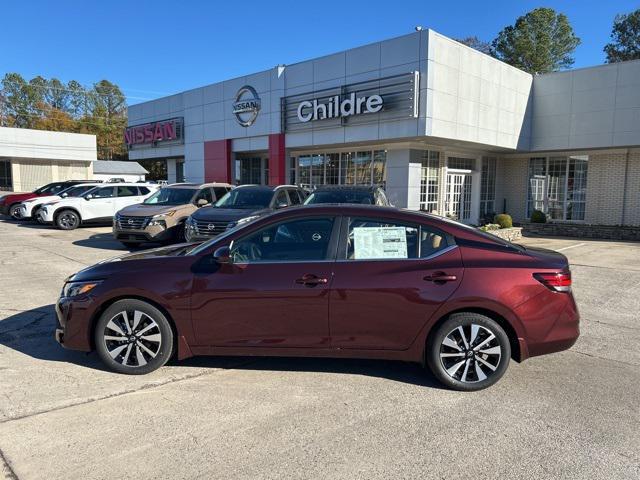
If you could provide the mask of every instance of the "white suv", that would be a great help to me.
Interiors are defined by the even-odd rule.
[[[116,212],[127,206],[140,203],[156,191],[159,187],[158,185],[129,183],[120,183],[107,186],[103,185],[92,189],[78,197],[70,197],[46,204],[38,212],[39,218],[42,223],[52,223],[59,228],[65,230],[72,230],[84,223],[111,223]]]
[[[58,195],[53,195],[37,197],[25,201],[21,203],[18,211],[20,219],[31,219],[36,220],[39,218],[38,213],[42,205],[63,199],[69,197],[78,197],[97,186],[101,186],[103,183],[92,183],[88,182],[85,184],[74,185],[61,191]]]

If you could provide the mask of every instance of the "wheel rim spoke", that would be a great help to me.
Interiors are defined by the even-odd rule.
[[[132,330],[129,322],[128,315],[126,311],[123,311],[121,314],[123,318],[124,323],[128,334],[132,334]]]
[[[467,359],[466,362],[465,366],[461,379],[464,382],[468,381],[467,380],[468,371],[471,363],[471,359]]]
[[[475,347],[472,349],[477,352],[478,350],[495,338],[496,338],[494,334],[492,332],[488,338],[487,338],[481,343]]]
[[[443,345],[457,350],[460,351],[462,350],[459,346],[454,340],[447,336],[444,340],[443,343]]]
[[[482,381],[486,379],[487,377],[484,373],[480,367],[478,362],[476,362],[475,365],[476,374],[478,378],[478,381]]]
[[[153,358],[155,358],[155,357],[157,353],[156,353],[152,351],[142,343],[138,341],[137,346],[140,348],[149,355]]]
[[[136,333],[140,336],[144,334],[146,332],[157,326],[158,325],[154,322],[148,325],[140,331]]]
[[[147,362],[141,350],[137,344],[136,349],[136,355],[138,363],[138,366],[143,366],[147,364]]]
[[[490,355],[500,355],[501,353],[501,347],[499,346],[496,346],[486,349],[479,350],[478,353],[480,353]]]
[[[500,339],[487,327],[477,324],[473,324],[466,326],[458,325],[442,340],[439,353],[440,362],[449,376],[455,380],[464,383],[475,383],[484,381],[497,371],[502,359],[502,347]]]
[[[109,351],[110,356],[115,359],[115,358],[119,356],[121,352],[127,348],[127,345],[121,345],[114,348],[114,349]]]
[[[113,319],[111,319],[107,325],[107,328],[120,334],[121,336],[126,337],[126,335],[122,329],[115,323]]]
[[[144,313],[136,310],[134,313],[134,322],[132,328],[132,329],[134,332],[137,328],[142,318],[143,314]]]
[[[128,341],[128,337],[124,336],[119,336],[105,335],[104,338],[105,340],[110,341]]]
[[[459,332],[464,345],[465,349],[468,349],[469,347],[469,343],[468,343],[463,329],[462,326],[459,326],[458,329]]]
[[[157,334],[148,335],[144,336],[140,336],[140,339],[151,342],[156,342],[160,343],[161,341],[161,334],[159,333]]]
[[[472,324],[471,327],[471,335],[470,344],[472,347],[474,343],[479,331],[479,326],[474,324]]]
[[[476,357],[477,362],[481,363],[491,370],[492,371],[494,371],[498,368],[494,366],[487,362],[483,359],[480,357]]]
[[[463,352],[457,352],[453,353],[440,353],[440,357],[442,358],[457,357],[465,356],[465,353]]]
[[[125,355],[123,359],[123,365],[127,365],[128,364],[128,360],[133,346],[133,344],[128,344],[127,349]]]
[[[452,376],[452,378],[455,374],[465,362],[465,360],[463,360],[455,364],[447,370],[448,374]]]

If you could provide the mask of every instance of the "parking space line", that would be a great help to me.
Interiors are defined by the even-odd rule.
[[[576,244],[572,245],[557,249],[556,251],[560,252],[561,251],[567,250],[573,248],[579,247],[587,244],[585,243],[578,243],[580,244]]]

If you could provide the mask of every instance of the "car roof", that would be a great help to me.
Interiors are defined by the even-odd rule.
[[[166,185],[165,184],[164,188],[169,188],[192,189],[197,189],[209,187],[215,187],[219,186],[226,187],[231,187],[231,185],[226,183],[210,182],[212,183],[189,183],[185,182],[183,183],[177,183]]]
[[[277,189],[285,188],[300,189],[300,187],[296,185],[278,185],[274,186],[268,185],[246,184],[242,185],[236,186],[236,189],[242,188],[243,189],[251,188],[256,190],[269,191],[274,191]]]
[[[315,188],[312,192],[323,191],[361,191],[372,192],[381,187],[378,185],[320,185]]]

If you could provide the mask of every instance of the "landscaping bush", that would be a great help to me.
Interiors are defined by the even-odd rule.
[[[545,213],[539,210],[534,210],[531,215],[530,221],[533,223],[545,223],[547,222],[547,218]]]
[[[500,225],[500,228],[511,228],[513,225],[512,217],[510,215],[506,214],[499,214],[494,217],[494,221],[495,223]]]
[[[499,224],[489,223],[479,227],[480,230],[484,232],[496,230],[498,230],[502,227]]]

